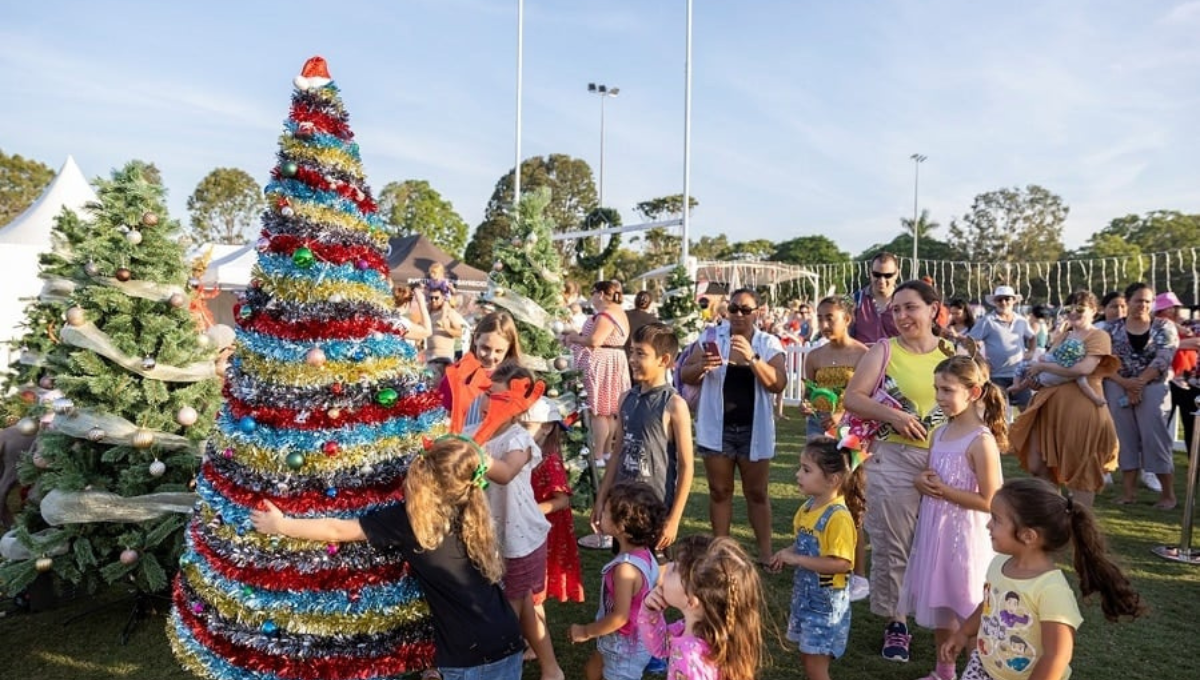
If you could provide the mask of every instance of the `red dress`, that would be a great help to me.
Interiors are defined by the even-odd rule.
[[[554,598],[562,602],[584,602],[584,594],[581,566],[574,529],[574,519],[570,507],[548,513],[547,518],[551,525],[547,540],[547,571],[545,596]],[[548,446],[543,451],[543,461],[533,470],[531,481],[537,503],[547,502],[559,493],[571,493],[565,468],[559,452]]]

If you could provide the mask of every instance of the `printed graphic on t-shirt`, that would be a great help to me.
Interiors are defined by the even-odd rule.
[[[1003,592],[987,583],[985,587],[985,595],[977,644],[981,657],[1000,670],[1006,668],[1019,673],[1030,667],[1036,659],[1037,653],[1029,634],[1029,629],[1033,619],[1019,592],[1011,591]]]

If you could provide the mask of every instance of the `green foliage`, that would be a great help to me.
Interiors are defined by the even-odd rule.
[[[0,226],[6,225],[30,206],[39,196],[54,177],[55,173],[50,167],[38,161],[25,158],[18,154],[10,155],[5,153],[0,148]]]
[[[635,206],[635,211],[648,221],[656,221],[673,218],[681,218],[683,214],[683,194],[673,194],[642,201]],[[699,204],[698,200],[693,196],[688,196],[689,215]]]
[[[159,286],[158,291],[184,290],[190,269],[174,236],[179,224],[167,218],[163,187],[146,179],[147,164],[133,161],[98,183],[99,203],[89,206],[90,220],[85,223],[70,213],[62,214],[55,225],[55,251],[42,256],[41,276],[69,280],[76,288],[64,298],[41,298],[30,305],[22,346],[46,354],[43,365],[20,367],[19,380],[53,386],[72,402],[77,414],[60,413],[37,440],[44,468],[24,460],[19,469],[21,481],[39,489],[20,514],[20,541],[35,555],[47,554],[54,545],[33,536],[47,526],[40,513],[39,498],[50,492],[110,491],[124,497],[186,489],[193,479],[199,462],[196,450],[165,450],[156,445],[145,448],[75,438],[57,427],[58,420],[76,418],[85,412],[120,417],[141,429],[177,435],[197,443],[212,433],[220,390],[215,376],[194,382],[166,382],[135,373],[89,349],[73,346],[61,337],[63,308],[79,307],[86,321],[118,351],[133,358],[150,357],[160,366],[186,366],[211,360],[213,351],[201,348],[199,331],[186,306],[172,306],[165,291],[133,296],[112,277],[120,267],[128,269],[134,283]],[[54,558],[53,574],[94,591],[101,583],[129,577],[133,586],[148,593],[164,590],[168,577],[163,565],[177,565],[180,552],[182,517],[170,515],[138,523],[91,522],[70,523],[54,534],[54,544],[69,548],[66,554]],[[14,563],[0,568],[0,575],[11,589],[20,585],[26,566]],[[176,423],[176,413],[186,405],[197,410],[199,418],[188,428]],[[142,555],[133,566],[120,563],[119,554],[129,547]],[[166,472],[158,478],[150,474],[150,464],[157,459],[166,463]],[[47,405],[39,403],[29,414],[36,417]]]
[[[604,248],[600,249],[588,239],[580,239],[576,251],[576,264],[582,272],[593,274],[606,267],[613,261],[620,248],[621,240],[621,234],[613,234]],[[589,231],[610,227],[619,227],[622,223],[619,212],[610,208],[599,207],[589,212],[584,221],[583,227]],[[602,237],[596,237],[599,242]]]
[[[1038,185],[1029,185],[1023,190],[1019,188],[1005,188],[977,195],[969,211],[960,218],[951,221],[949,242],[952,247],[964,254],[967,260],[977,262],[1007,263],[1053,261],[1063,252],[1062,229],[1069,210],[1059,196]]]
[[[931,220],[928,209],[921,210],[916,222],[916,232],[922,243],[927,238],[928,234],[940,228],[941,224],[936,221]],[[901,226],[910,238],[911,245],[911,237],[914,231],[914,223],[912,218],[900,218]]]
[[[678,266],[673,269],[668,277],[664,294],[658,312],[661,319],[673,328],[683,344],[692,341],[702,326],[699,307],[696,300],[696,284],[689,276],[687,270],[682,266]]]
[[[422,234],[455,259],[461,258],[467,241],[468,226],[450,202],[446,200],[424,180],[406,180],[387,184],[380,193],[377,200],[380,214],[397,235]]]
[[[573,231],[579,228],[588,212],[597,207],[597,194],[591,170],[585,161],[562,154],[552,154],[547,157],[532,157],[521,162],[521,186],[523,194],[542,187],[550,188],[551,198],[545,212],[554,232]],[[474,232],[464,254],[464,260],[474,266],[485,269],[491,266],[497,241],[511,239],[513,234],[512,213],[514,172],[511,170],[499,179],[485,210],[484,219]],[[564,244],[557,248],[561,261],[567,261],[571,246]]]
[[[824,235],[810,235],[797,237],[777,244],[775,251],[771,256],[769,260],[794,264],[817,264],[826,263],[835,264],[849,261],[849,254],[841,251],[833,241]]]
[[[689,252],[691,256],[695,257],[699,260],[720,260],[729,249],[728,237],[723,233],[721,233],[716,236],[702,236],[699,240],[689,241]]]
[[[494,252],[495,261],[502,265],[498,272],[490,265],[491,277],[497,287],[506,293],[515,293],[528,298],[554,316],[563,316],[562,301],[563,282],[558,255],[550,239],[552,231],[546,210],[550,202],[550,190],[543,187],[523,194],[518,210],[518,220],[509,241],[497,241]],[[562,353],[562,348],[552,330],[517,319],[522,352],[550,360]],[[505,306],[501,299],[496,303]]]
[[[250,174],[236,168],[217,168],[203,178],[187,201],[187,208],[192,213],[189,234],[196,244],[213,243],[238,245],[247,242],[247,230],[255,225],[265,205],[261,189]]]

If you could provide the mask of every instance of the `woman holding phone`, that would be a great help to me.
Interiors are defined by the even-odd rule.
[[[692,351],[680,370],[684,383],[702,387],[696,417],[696,450],[703,458],[709,489],[710,515],[714,536],[730,535],[735,470],[740,475],[750,523],[756,538],[759,562],[768,565],[773,555],[771,540],[771,511],[767,491],[770,462],[775,453],[775,423],[771,398],[785,389],[787,381],[782,344],[778,338],[757,328],[759,301],[757,293],[749,289],[739,289],[732,294],[728,307],[729,323],[710,327],[702,333],[700,340],[702,351]]]

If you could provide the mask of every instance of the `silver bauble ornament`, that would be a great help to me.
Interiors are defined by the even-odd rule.
[[[565,357],[561,356],[555,358],[553,362],[553,366],[555,370],[562,371],[566,370],[569,366],[569,360]]]
[[[551,398],[557,398],[561,392],[556,388],[550,388],[546,391],[546,395]]]
[[[552,321],[550,326],[552,331],[555,335],[561,335],[565,329],[565,325],[563,321],[557,319]]]
[[[20,433],[27,436],[31,436],[37,433],[39,428],[38,423],[34,418],[24,417],[17,422],[17,428]]]
[[[201,283],[200,279],[196,277],[192,277],[188,279],[187,284],[189,288],[196,289],[200,287]]]
[[[143,237],[140,231],[134,229],[125,234],[125,237],[128,243],[132,245],[138,245],[143,241]]]
[[[49,375],[43,375],[39,380],[39,386],[43,389],[50,390],[54,388],[54,378]]]
[[[160,460],[156,459],[149,465],[149,474],[154,477],[161,477],[166,471],[166,465]]]
[[[168,300],[169,305],[174,308],[182,308],[186,304],[187,300],[185,296],[181,293],[173,293]]]
[[[148,371],[153,370],[156,366],[156,359],[152,356],[147,356],[142,359],[141,365],[143,369]]]
[[[329,296],[329,302],[333,304],[338,304],[344,301],[345,297],[341,294],[335,293]]]
[[[146,449],[153,445],[154,441],[154,434],[150,430],[140,429],[135,431],[131,438],[131,443],[135,448],[142,449]]]
[[[132,565],[138,561],[139,557],[139,553],[133,549],[125,549],[120,554],[119,559],[122,564],[127,565]]]
[[[82,326],[86,321],[86,314],[82,307],[76,306],[72,306],[66,312],[66,319],[69,324],[73,326]]]
[[[106,431],[99,427],[91,427],[86,434],[87,439],[92,442],[99,442],[103,440],[106,435]]]
[[[84,269],[86,275],[94,277],[100,274],[100,270],[99,265],[94,262],[90,261],[85,264]]]
[[[61,397],[54,400],[52,404],[52,408],[55,413],[61,415],[68,415],[74,412],[75,408],[74,402],[69,398],[65,397]]]
[[[198,413],[195,408],[188,406],[184,406],[179,409],[176,415],[176,421],[182,426],[187,427],[196,423],[198,419]]]

